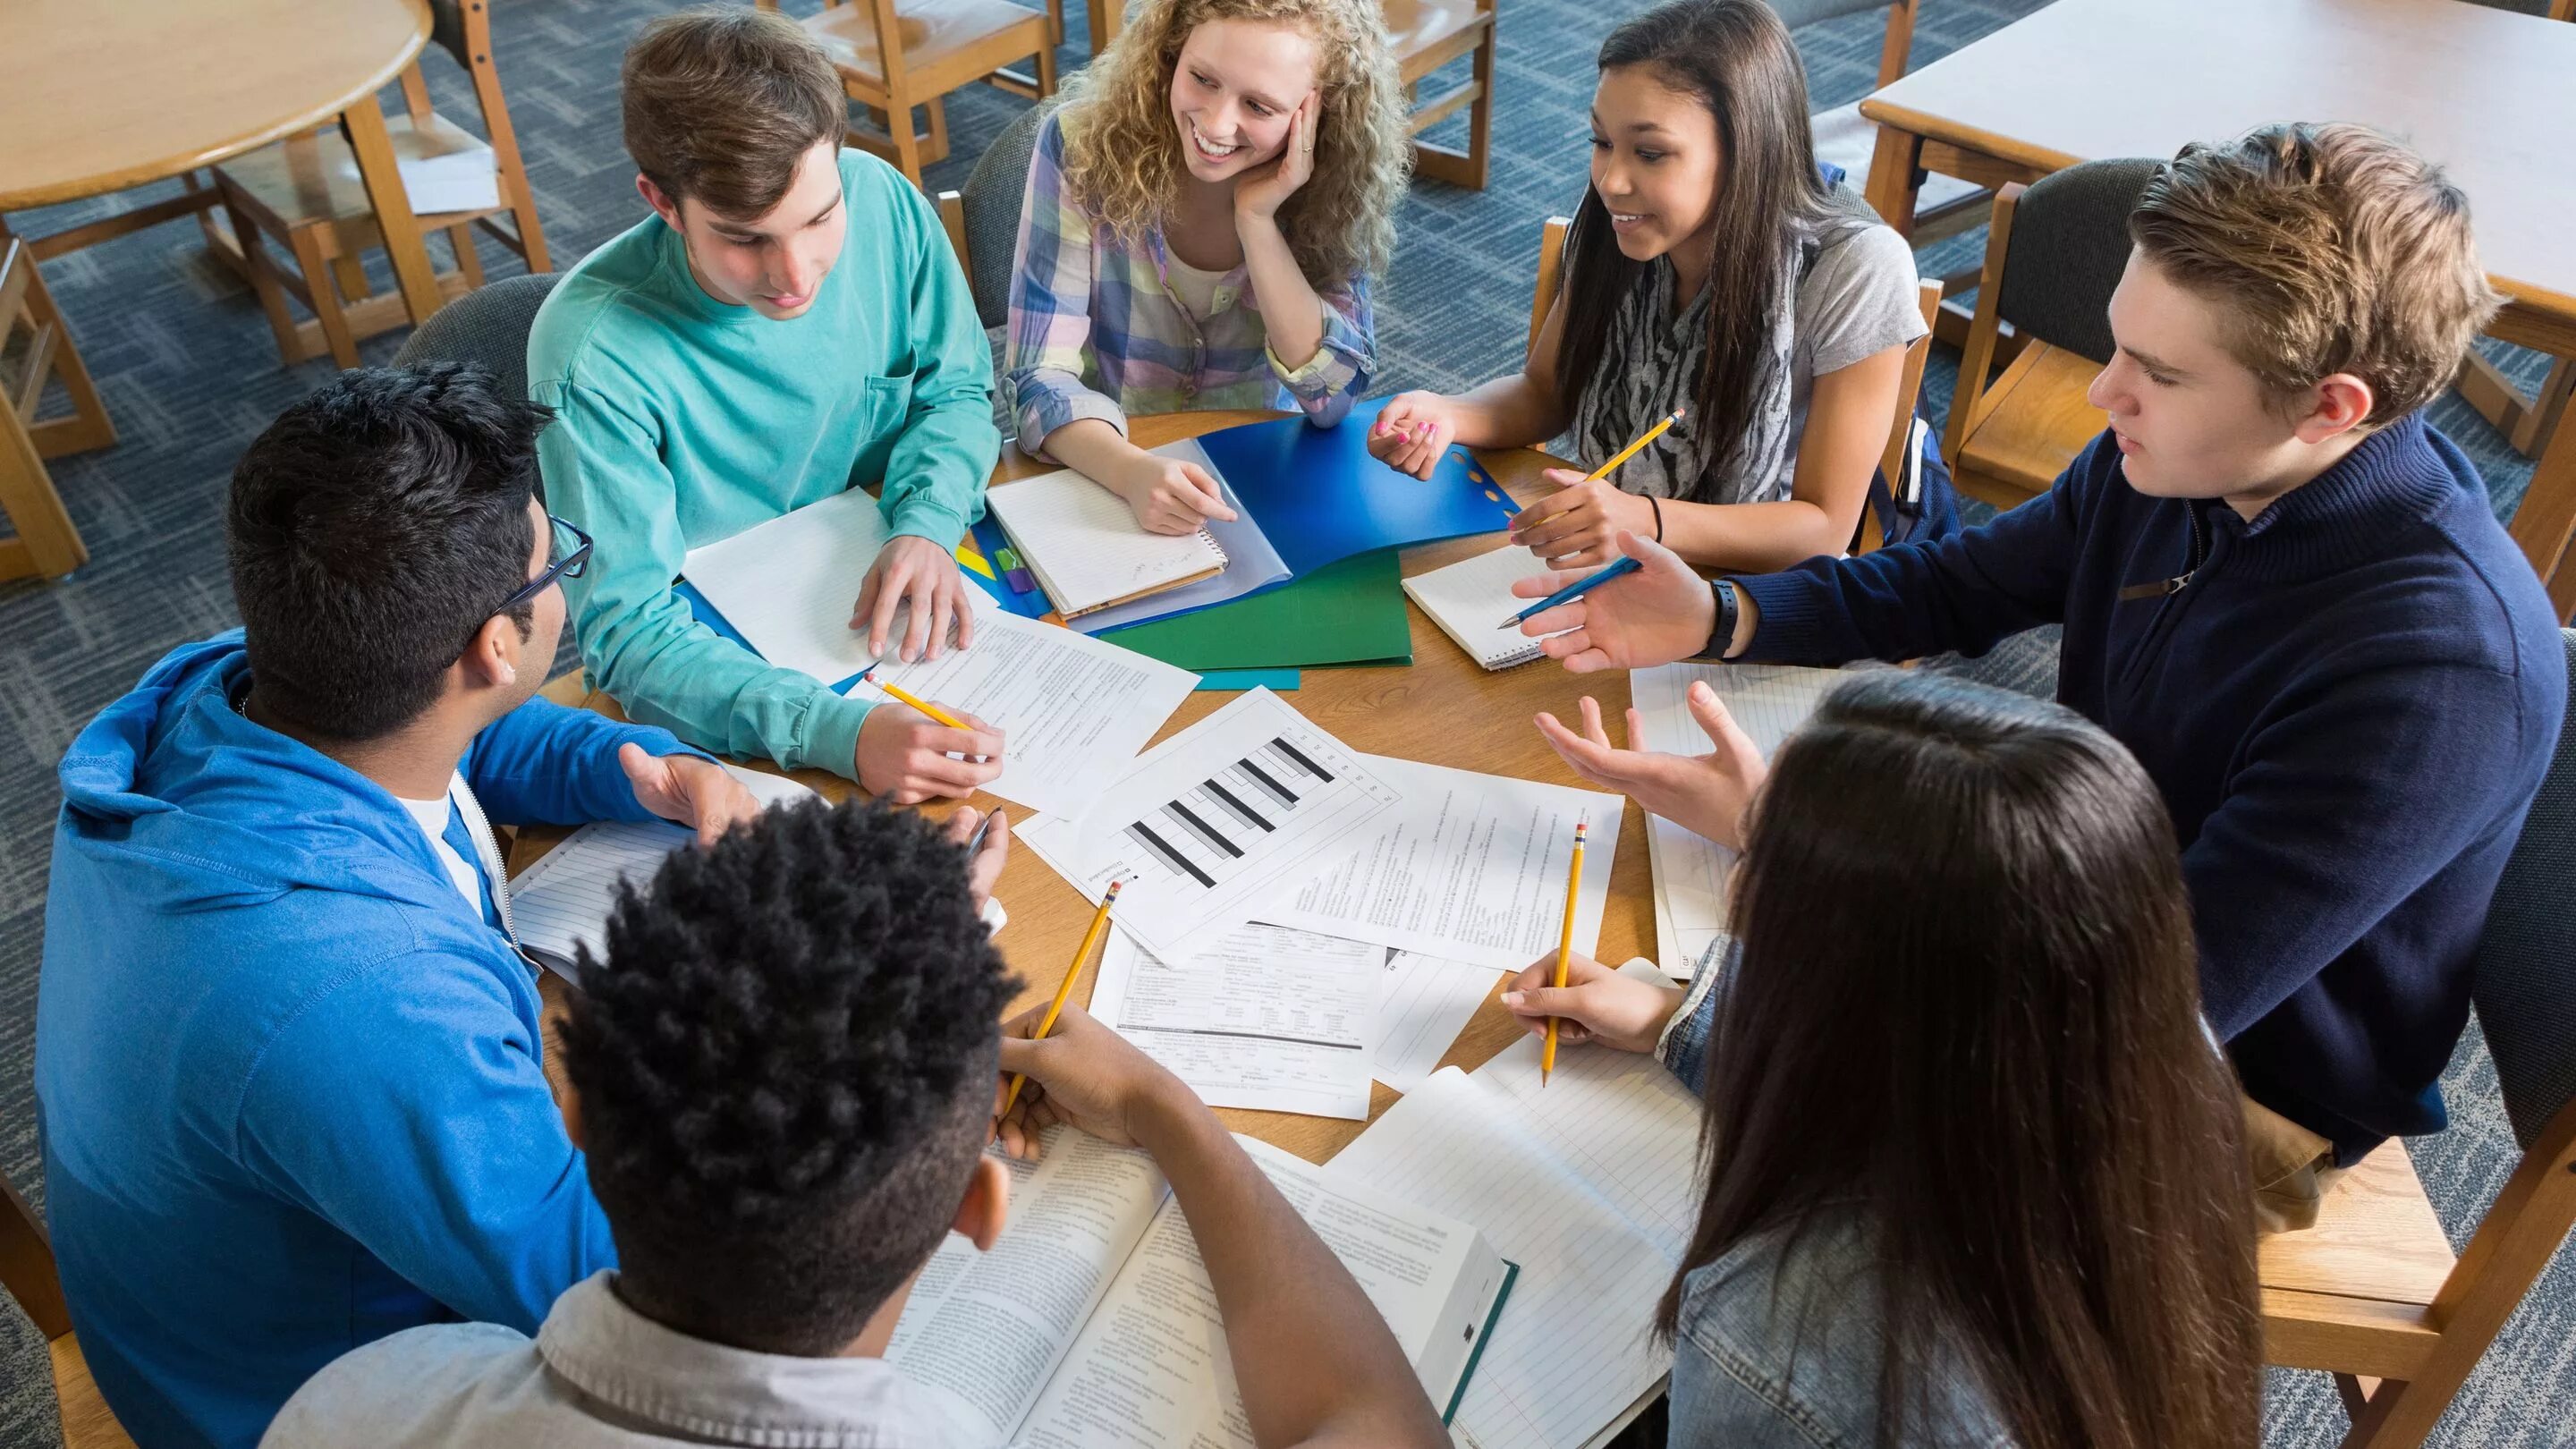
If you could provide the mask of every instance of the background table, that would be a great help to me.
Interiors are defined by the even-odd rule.
[[[411,62],[431,33],[423,0],[7,0],[0,39],[0,216],[178,177],[331,120],[344,119],[404,301],[415,323],[437,311],[441,298],[418,226],[403,189],[376,92]],[[213,205],[215,192],[193,187],[187,194],[28,243],[39,260]],[[74,417],[30,430],[45,457],[106,445],[115,437],[93,395]]]

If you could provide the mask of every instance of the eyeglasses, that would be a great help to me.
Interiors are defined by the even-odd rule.
[[[549,564],[540,574],[506,599],[492,611],[495,615],[509,612],[535,599],[561,579],[582,577],[593,550],[592,538],[573,524],[548,514],[552,530]]]

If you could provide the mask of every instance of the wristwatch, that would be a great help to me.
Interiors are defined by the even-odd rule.
[[[1701,652],[1704,657],[1723,659],[1731,648],[1739,617],[1739,602],[1736,590],[1730,581],[1722,579],[1711,582],[1716,608],[1714,629],[1708,644]]]

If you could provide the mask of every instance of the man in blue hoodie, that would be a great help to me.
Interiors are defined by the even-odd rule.
[[[2134,251],[2108,310],[2117,353],[2091,387],[2110,424],[2044,495],[1951,539],[1706,584],[1650,540],[1622,544],[1643,570],[1525,625],[1575,671],[1705,657],[1812,664],[1983,650],[2044,622],[2064,626],[2058,698],[2103,726],[2138,757],[2166,799],[2192,898],[2204,1012],[2239,1074],[2260,1224],[2273,1232],[2308,1226],[2330,1179],[2390,1136],[2438,1132],[2447,1122],[2438,1080],[2467,1022],[2472,959],[2493,890],[2549,763],[2566,711],[2566,660],[2549,598],[2500,525],[2470,461],[2423,418],[2497,303],[2476,262],[2464,197],[2428,162],[2363,126],[2270,125],[2225,145],[2187,147],[2148,184],[2128,223]],[[1589,703],[1582,735],[1543,718],[1542,729],[1577,770],[1722,843],[1734,843],[1763,762],[1709,690],[1695,687],[1691,704],[1717,749],[1694,759],[1613,749]],[[1678,1014],[1631,981],[1584,971],[1588,1000],[1528,986],[1504,998],[1517,1011],[1609,1021],[1617,1037],[1672,1018],[1661,1050],[1695,1051],[1713,1000]],[[1534,597],[1575,578],[1569,573],[1515,586]]]
[[[253,443],[234,471],[228,521],[231,575],[246,629],[174,651],[79,735],[63,761],[38,1010],[36,1083],[53,1241],[77,1333],[106,1399],[141,1446],[251,1445],[301,1381],[342,1352],[396,1330],[462,1316],[534,1330],[561,1291],[615,1262],[610,1236],[542,1073],[538,978],[513,941],[491,820],[553,824],[666,817],[713,837],[759,808],[737,781],[666,734],[535,700],[565,621],[558,579],[586,563],[587,543],[550,521],[533,494],[543,408],[497,397],[483,374],[451,367],[350,372],[291,409]]]

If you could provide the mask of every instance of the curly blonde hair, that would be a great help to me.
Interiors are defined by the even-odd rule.
[[[1281,206],[1278,223],[1308,281],[1321,289],[1384,270],[1394,249],[1394,211],[1406,188],[1412,159],[1403,88],[1377,0],[1144,0],[1107,50],[1064,85],[1065,184],[1068,194],[1088,215],[1128,241],[1138,240],[1177,206],[1186,166],[1168,98],[1183,43],[1198,25],[1211,20],[1236,19],[1287,25],[1316,42],[1320,96],[1312,176]]]

